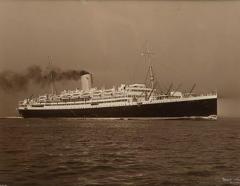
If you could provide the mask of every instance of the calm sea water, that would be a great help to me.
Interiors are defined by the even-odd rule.
[[[181,185],[240,185],[240,119],[220,119],[217,121],[187,121],[153,120],[149,121],[127,120],[91,120],[69,119],[0,119],[0,186],[31,185],[51,185],[55,186],[66,185],[72,186],[79,185]]]

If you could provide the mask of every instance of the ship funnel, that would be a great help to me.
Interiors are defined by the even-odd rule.
[[[85,74],[81,76],[81,82],[82,90],[85,91],[89,91],[92,87],[93,80],[92,79],[92,74]]]

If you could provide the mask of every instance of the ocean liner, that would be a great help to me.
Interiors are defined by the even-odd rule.
[[[172,119],[191,118],[204,118],[217,119],[217,93],[213,92],[206,94],[197,94],[193,93],[193,87],[189,92],[185,93],[176,90],[174,91],[170,89],[164,93],[163,92],[159,93],[154,85],[155,80],[152,65],[149,65],[148,71],[149,83],[148,87],[146,83],[138,83],[127,85],[122,83],[120,86],[109,89],[99,89],[93,87],[93,79],[92,74],[88,73],[85,74],[80,77],[81,83],[81,89],[69,90],[63,90],[60,94],[52,93],[33,98],[28,98],[22,101],[20,101],[17,109],[20,115],[25,118],[36,117],[40,118],[51,117],[68,117],[91,118],[168,118]],[[151,53],[147,51],[143,54],[148,56]]]

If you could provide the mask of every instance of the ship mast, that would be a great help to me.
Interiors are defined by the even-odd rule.
[[[153,52],[149,50],[148,46],[146,44],[146,47],[142,53],[141,52],[141,56],[143,56],[145,61],[145,63],[149,63],[148,74],[149,72],[150,78],[151,87],[153,90],[154,86],[154,78],[153,69],[151,63],[151,58],[153,54],[154,56],[154,53]]]
[[[52,96],[56,91],[55,92],[54,78],[53,70],[52,63],[52,56],[48,56],[49,60],[49,74],[50,78],[49,76],[50,80],[51,92]]]

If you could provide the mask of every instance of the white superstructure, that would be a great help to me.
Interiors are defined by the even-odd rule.
[[[80,109],[91,108],[108,107],[125,106],[145,104],[163,103],[185,101],[191,101],[196,100],[216,98],[218,94],[213,93],[206,95],[183,94],[183,93],[178,91],[174,92],[173,91],[168,94],[161,94],[157,93],[156,89],[149,88],[144,84],[133,84],[129,85],[123,84],[117,87],[113,87],[109,89],[102,89],[92,88],[92,75],[86,74],[81,77],[82,90],[78,89],[72,90],[65,90],[58,94],[48,94],[42,95],[36,98],[26,99],[19,103],[19,109],[24,109],[24,108],[36,110],[49,109]]]

